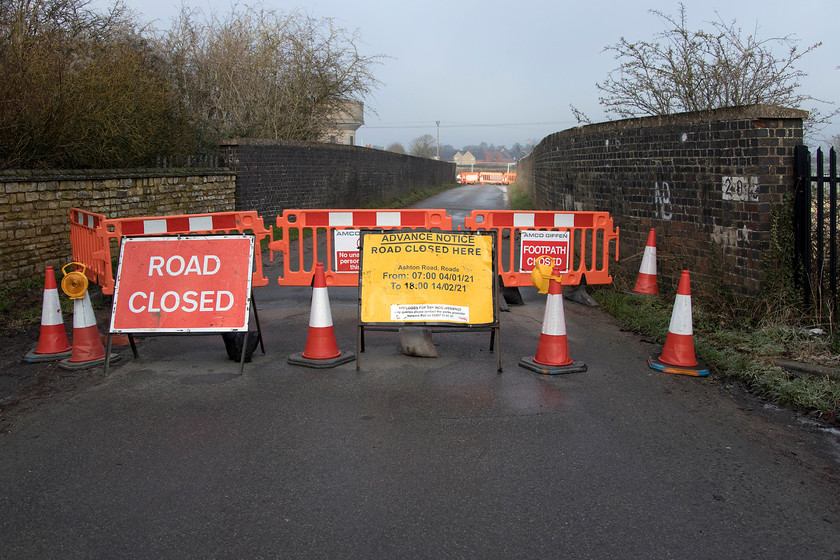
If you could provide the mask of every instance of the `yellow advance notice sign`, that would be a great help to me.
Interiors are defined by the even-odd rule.
[[[492,234],[454,231],[363,232],[361,236],[360,305],[360,323],[441,323],[471,325],[485,325],[495,323],[495,299],[494,238]]]

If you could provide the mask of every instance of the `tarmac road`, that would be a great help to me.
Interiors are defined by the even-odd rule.
[[[0,555],[4,558],[721,558],[840,558],[840,447],[837,434],[803,422],[793,414],[732,393],[714,380],[668,375],[647,368],[646,357],[658,350],[598,309],[565,302],[571,357],[587,364],[587,372],[545,377],[518,366],[519,358],[535,353],[546,297],[524,288],[524,304],[501,314],[501,375],[486,332],[435,333],[438,359],[402,356],[396,333],[369,331],[359,373],[352,362],[325,371],[288,365],[287,356],[302,350],[307,338],[310,290],[270,286],[255,291],[267,353],[257,353],[241,377],[217,335],[142,338],[136,361],[128,353],[102,382],[48,402],[20,418],[11,432],[0,437]],[[330,287],[330,303],[339,349],[355,352],[358,290]]]

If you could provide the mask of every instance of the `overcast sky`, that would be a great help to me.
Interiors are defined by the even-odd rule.
[[[333,17],[340,26],[360,32],[363,55],[388,55],[374,73],[383,84],[366,103],[365,124],[357,132],[357,144],[383,146],[399,141],[406,147],[413,138],[425,134],[436,135],[439,127],[441,145],[450,144],[457,148],[482,141],[499,146],[537,142],[550,133],[577,126],[569,106],[573,103],[595,122],[607,120],[598,100],[597,81],[602,81],[618,62],[603,49],[624,37],[629,41],[646,40],[663,29],[660,19],[648,11],[654,9],[677,16],[678,1],[599,0],[594,2],[557,0],[482,1],[434,0],[312,0],[308,2],[265,0],[261,5],[280,12],[302,9],[313,17]],[[745,32],[752,32],[757,24],[760,38],[795,34],[802,48],[819,41],[824,44],[800,63],[799,68],[807,72],[800,92],[840,104],[840,3],[836,0],[705,0],[701,2],[686,1],[688,22],[690,30],[712,28],[704,22],[716,19],[715,10],[727,22],[734,19]],[[173,0],[126,0],[126,4],[140,14],[142,20],[166,28],[181,6]],[[186,5],[229,13],[231,0],[186,0]],[[840,118],[824,131],[829,136],[840,134]]]

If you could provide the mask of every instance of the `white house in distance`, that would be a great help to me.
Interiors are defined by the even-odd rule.
[[[330,143],[348,145],[355,145],[356,133],[359,127],[364,124],[364,103],[360,101],[349,100],[344,103],[344,107],[336,113],[333,123],[332,129],[327,132],[322,139],[323,142]]]
[[[453,157],[453,161],[459,166],[472,166],[476,163],[476,159],[474,155],[468,150],[464,155],[459,150]]]

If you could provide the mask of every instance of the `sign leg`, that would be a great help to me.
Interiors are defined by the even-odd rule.
[[[260,347],[263,354],[265,354],[265,352],[261,330],[258,314],[256,300],[255,302],[254,296],[253,289],[251,292],[251,297],[252,307],[254,314],[255,323],[257,328],[259,339]]]

